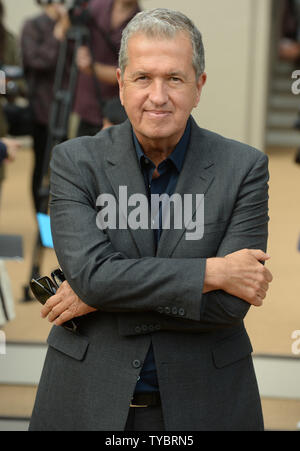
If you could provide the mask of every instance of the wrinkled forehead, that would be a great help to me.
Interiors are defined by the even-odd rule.
[[[148,55],[159,55],[162,51],[166,57],[178,54],[178,56],[184,52],[188,54],[192,62],[193,50],[192,42],[189,34],[183,31],[179,31],[170,36],[159,34],[153,34],[142,32],[134,33],[128,40],[127,52],[128,64],[130,59],[134,59],[140,57],[145,57]]]
[[[127,45],[129,47],[131,42],[139,41],[142,40],[146,40],[154,46],[160,41],[163,41],[171,43],[175,40],[179,41],[180,40],[184,41],[189,43],[191,48],[193,47],[192,40],[190,34],[185,30],[175,30],[171,29],[166,32],[159,29],[150,29],[133,32],[129,37]]]
[[[158,69],[164,67],[177,72],[181,68],[187,70],[194,70],[193,57],[193,52],[192,43],[189,35],[185,32],[176,32],[173,37],[157,35],[151,35],[144,33],[136,33],[131,36],[128,42],[127,55],[127,63],[124,71],[141,70],[149,68]]]

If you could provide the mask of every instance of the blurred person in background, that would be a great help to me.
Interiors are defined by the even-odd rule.
[[[5,28],[4,21],[4,7],[2,1],[0,0],[0,70],[3,65],[20,66],[20,57],[18,45],[16,37]],[[5,96],[0,96],[0,139],[7,135],[8,130],[8,126],[3,109],[5,102]],[[11,156],[14,152],[15,147],[18,147],[17,141],[9,140],[9,144],[7,140],[5,145],[3,140],[0,144],[1,151],[1,155],[7,155],[10,160]],[[4,170],[5,166],[2,164],[0,164],[0,192],[1,190],[1,186],[4,179]]]
[[[55,3],[42,6],[43,13],[25,22],[21,37],[21,44],[23,63],[33,115],[33,141],[35,160],[32,181],[32,188],[34,204],[37,213],[40,209],[39,192],[40,181],[43,165],[43,159],[47,143],[48,123],[51,105],[53,100],[53,89],[56,71],[57,61],[61,42],[64,38],[69,25],[69,21],[66,9],[60,4]]]
[[[75,101],[74,110],[80,117],[80,121],[77,136],[94,135],[99,132],[103,125],[103,114],[101,102],[117,97],[119,92],[116,71],[118,64],[118,57],[123,29],[125,28],[128,23],[140,10],[137,0],[91,0],[89,10],[91,19],[88,25],[91,32],[91,38],[90,49],[86,45],[80,48],[77,55],[77,62],[80,72],[79,76]]]
[[[281,30],[281,38],[279,46],[279,54],[280,58],[289,61],[293,62],[298,63],[300,59],[300,0],[284,0],[283,5],[282,17]]]

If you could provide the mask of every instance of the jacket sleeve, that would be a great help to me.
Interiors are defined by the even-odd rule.
[[[59,262],[71,286],[80,298],[89,305],[103,311],[120,313],[129,312],[139,314],[147,311],[160,317],[161,329],[197,332],[230,326],[241,321],[248,311],[249,304],[222,291],[202,294],[205,275],[206,259],[184,259],[151,257],[136,259],[130,259],[114,249],[106,234],[96,227],[96,210],[84,185],[84,180],[68,151],[68,144],[59,146],[55,149],[51,165],[51,220],[54,245]],[[267,237],[267,158],[261,154],[244,182],[229,226],[218,251],[219,257],[244,248],[258,248],[265,249]]]
[[[223,257],[231,253],[244,249],[259,249],[266,252],[267,248],[269,215],[268,217],[268,183],[269,179],[268,162],[268,157],[264,154],[260,153],[252,168],[242,183],[230,222],[224,237],[220,245],[216,257]],[[213,291],[202,296],[201,313],[201,317],[202,321],[210,323],[218,323],[222,322],[226,325],[242,320],[246,315],[250,308],[250,304],[243,300],[233,296],[223,291]]]

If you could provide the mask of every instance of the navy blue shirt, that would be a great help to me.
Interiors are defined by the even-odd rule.
[[[168,194],[170,197],[175,191],[178,179],[183,166],[186,152],[189,144],[191,125],[191,121],[189,120],[184,134],[172,153],[167,159],[160,163],[157,169],[160,175],[158,178],[153,179],[153,174],[156,167],[154,163],[145,155],[141,146],[133,132],[133,137],[137,155],[144,178],[147,192],[150,202],[151,194],[159,194],[157,195]],[[159,390],[157,375],[152,344],[151,344],[142,369],[136,388],[136,392],[150,392]],[[155,238],[156,250],[162,231],[162,209],[160,204],[159,217],[159,229],[153,229]]]
[[[1,141],[0,142],[0,165],[2,161],[8,157],[7,150],[7,148],[5,144]]]

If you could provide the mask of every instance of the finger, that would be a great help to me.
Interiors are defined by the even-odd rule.
[[[41,314],[42,318],[46,318],[55,306],[61,302],[61,300],[60,296],[56,295],[50,297],[45,304],[41,310]]]
[[[261,250],[259,250],[249,249],[248,252],[252,255],[259,261],[266,261],[270,259],[271,257],[267,254]]]
[[[60,326],[64,324],[66,322],[72,319],[74,319],[75,316],[74,315],[71,311],[67,310],[66,310],[56,319],[54,323],[56,326]]]
[[[265,293],[269,290],[269,284],[268,283],[265,283],[261,284],[262,291],[263,289]]]
[[[55,321],[58,317],[66,311],[67,311],[69,307],[69,303],[64,301],[56,305],[51,311],[48,316],[48,321],[51,322]]]
[[[271,272],[266,268],[265,269],[265,276],[268,283],[271,283],[273,280],[273,276]]]
[[[265,295],[257,294],[254,298],[253,300],[252,298],[252,302],[251,302],[253,306],[260,307],[263,305],[263,300],[265,297]]]
[[[262,290],[259,290],[257,295],[260,300],[262,301],[266,298],[267,292],[265,290],[261,289]]]

